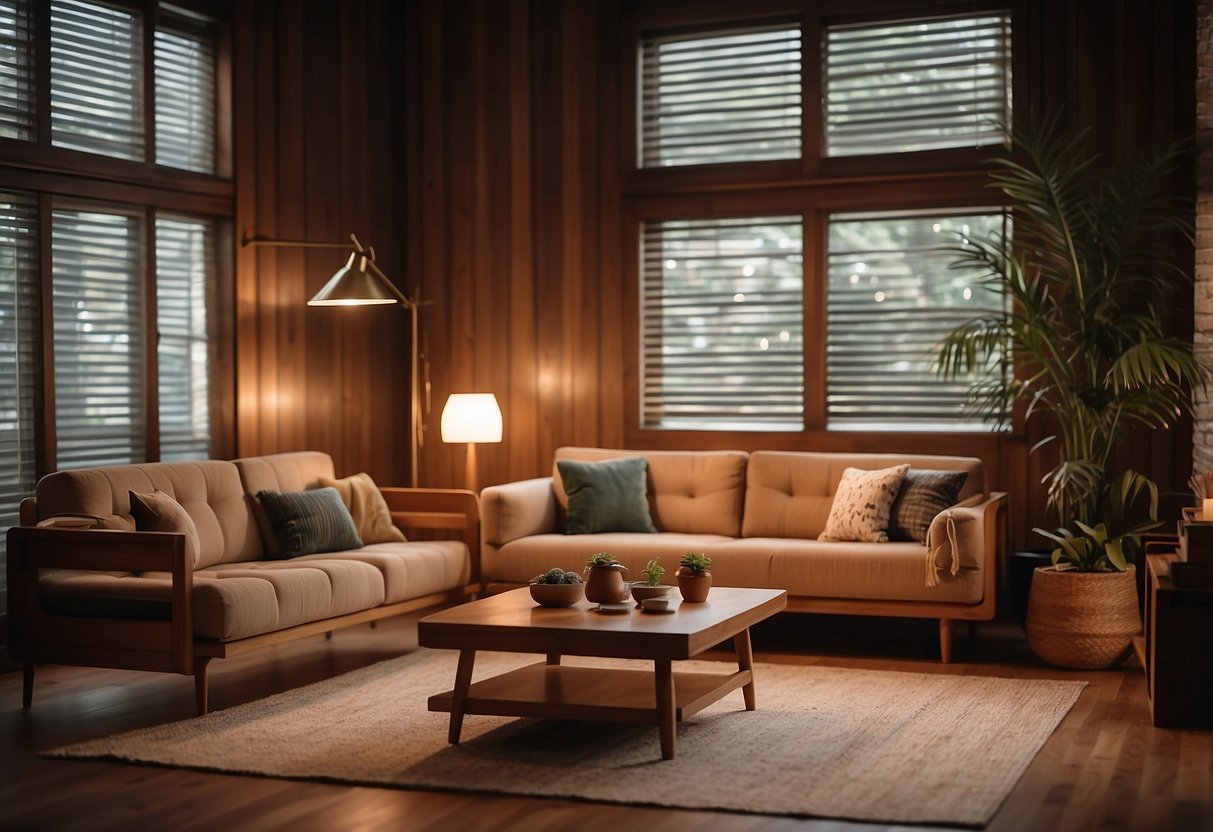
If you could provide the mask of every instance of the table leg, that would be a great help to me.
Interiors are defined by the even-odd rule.
[[[655,684],[657,717],[659,729],[662,759],[673,759],[675,752],[676,720],[675,694],[672,673],[672,663],[670,659],[655,659]]]
[[[561,654],[557,653],[547,653],[546,656],[546,665],[560,665],[561,661]]]
[[[471,681],[475,655],[475,649],[463,649],[460,653],[453,693],[448,738],[449,744],[458,744],[460,737],[466,702]]]
[[[753,656],[749,629],[746,628],[734,636],[734,644],[738,663],[739,671],[749,671],[751,675],[750,681],[742,687],[743,695],[746,709],[752,711],[756,709],[755,687],[753,677]]]

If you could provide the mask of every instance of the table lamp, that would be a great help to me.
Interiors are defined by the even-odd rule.
[[[493,393],[457,393],[450,395],[443,410],[441,418],[441,437],[443,442],[450,443],[462,442],[467,444],[465,482],[468,489],[478,493],[475,448],[476,443],[498,443],[502,441],[503,428],[501,411]]]

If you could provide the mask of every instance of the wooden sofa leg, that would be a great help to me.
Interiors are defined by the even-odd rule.
[[[208,695],[207,670],[211,657],[196,657],[194,661],[194,675],[197,716],[208,714]]]
[[[35,665],[32,661],[28,661],[23,664],[22,706],[25,711],[31,709],[35,670]]]
[[[940,650],[942,663],[950,663],[952,655],[952,621],[949,619],[940,619],[940,627],[939,631],[940,643]]]

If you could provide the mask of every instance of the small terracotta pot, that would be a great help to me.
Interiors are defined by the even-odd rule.
[[[712,582],[711,572],[706,570],[700,572],[696,572],[685,567],[680,567],[677,573],[678,587],[685,603],[702,603],[707,599]]]
[[[630,589],[632,597],[636,602],[636,608],[642,608],[641,602],[647,598],[664,597],[673,589],[673,586],[665,585],[650,586],[645,583],[640,582],[632,584]]]
[[[592,566],[589,570],[585,584],[585,598],[592,603],[605,604],[627,602],[629,595],[628,590],[623,580],[622,574],[623,570],[621,566]]]

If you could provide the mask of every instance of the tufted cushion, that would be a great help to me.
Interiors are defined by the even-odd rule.
[[[588,462],[639,456],[648,463],[648,498],[652,520],[659,531],[737,537],[741,531],[741,512],[744,496],[747,453],[739,451],[635,451],[572,447],[563,447],[556,450],[555,461],[566,459]],[[568,499],[558,471],[554,470],[553,487],[560,508],[567,513]]]

